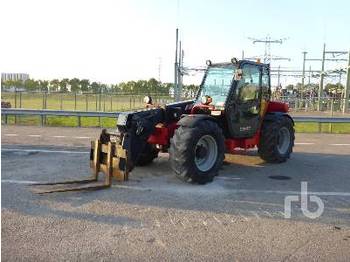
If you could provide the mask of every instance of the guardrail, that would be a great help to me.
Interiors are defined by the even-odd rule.
[[[42,110],[30,109],[26,109],[6,108],[2,108],[1,110],[1,114],[4,118],[4,123],[7,124],[7,119],[9,115],[14,116],[30,116],[28,115],[36,116],[40,116],[41,121],[41,125],[44,126],[45,124],[45,120],[47,116],[56,116],[77,117],[77,124],[79,128],[81,125],[81,117],[96,117],[100,118],[102,117],[115,118],[118,116],[119,112],[99,112],[91,111],[93,112],[79,111],[54,110],[40,109]]]
[[[80,128],[81,124],[81,117],[96,117],[100,118],[103,117],[112,118],[116,118],[120,112],[96,112],[76,111],[54,110],[43,110],[25,109],[3,108],[1,110],[1,114],[4,118],[4,123],[7,124],[7,118],[9,115],[13,116],[28,115],[41,116],[41,125],[44,125],[46,116],[72,116],[77,117],[77,123]],[[294,122],[315,122],[320,124],[323,123],[350,123],[350,117],[324,117],[302,116],[293,116]]]
[[[350,117],[322,117],[304,116],[293,116],[294,121],[297,122],[309,122],[326,123],[350,123]]]

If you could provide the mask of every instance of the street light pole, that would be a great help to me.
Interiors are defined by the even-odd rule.
[[[176,28],[176,45],[175,56],[174,73],[174,95],[175,101],[178,101],[178,28]]]
[[[324,42],[323,48],[322,63],[320,79],[318,94],[318,111],[321,111],[321,100],[323,96],[323,92],[324,78],[324,70],[325,58],[326,50],[325,52],[326,45]]]
[[[301,90],[303,93],[305,81],[305,61],[307,52],[305,50],[303,53],[303,61],[302,76]]]
[[[311,64],[309,67],[309,72],[308,81],[308,85],[312,84],[311,83]]]
[[[346,113],[349,107],[349,101],[350,85],[350,51],[349,49],[348,56],[348,61],[347,74],[347,78],[345,90],[344,95],[344,102],[343,113]]]

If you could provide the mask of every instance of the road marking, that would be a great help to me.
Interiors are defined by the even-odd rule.
[[[42,136],[37,134],[34,134],[30,135],[27,136],[31,137],[40,137]]]
[[[13,136],[18,136],[18,134],[3,134],[6,136],[15,137]]]
[[[335,146],[350,146],[350,144],[330,144],[328,145]]]
[[[302,142],[297,143],[296,141],[295,145],[312,145],[316,143]]]
[[[243,178],[238,177],[222,177],[218,176],[217,178],[216,176],[216,179],[229,180],[239,180]]]
[[[76,139],[90,139],[90,137],[79,136],[77,137],[73,137]]]
[[[249,221],[249,219],[239,212],[238,212],[240,217],[242,217],[245,221]]]
[[[61,136],[57,135],[59,136],[51,136],[54,138],[65,138],[67,136]]]
[[[272,194],[282,194],[299,195],[301,191],[282,191],[262,190],[236,189],[238,190],[230,190],[230,193],[251,193]],[[341,196],[350,197],[350,192],[324,192],[312,191],[308,191],[308,195],[329,196]],[[158,189],[162,190],[166,190],[167,189],[153,188],[145,188],[136,186],[118,185],[112,185],[112,188],[119,188],[135,190],[142,191],[149,191]],[[3,183],[24,184],[46,183],[48,182],[46,181],[36,181],[16,180],[5,179],[0,181]],[[78,152],[81,153],[87,153],[85,152]],[[64,152],[62,151],[57,151],[60,152]],[[55,151],[51,151],[49,152],[53,152]]]
[[[272,218],[273,216],[267,211],[263,211],[264,214]]]
[[[281,211],[279,211],[276,213],[279,217],[280,216],[284,217],[285,215],[285,213]]]
[[[19,184],[36,184],[40,182],[34,181],[27,181],[23,180],[25,181],[19,180],[3,179],[2,178],[1,183]]]
[[[150,191],[153,189],[149,188],[146,188],[134,186],[120,185],[113,185],[110,187],[115,188],[117,188],[128,189],[142,191]]]
[[[285,194],[292,195],[300,195],[300,191],[281,191],[275,190],[277,191],[271,190],[256,190],[242,189],[239,189],[235,190],[230,190],[230,192],[235,193],[252,193],[271,194],[280,194],[287,195]],[[312,191],[308,191],[308,195],[330,196],[350,196],[350,192],[324,192]]]
[[[261,219],[257,212],[251,211],[249,212],[257,218],[257,219]]]
[[[71,154],[89,154],[90,152],[77,151],[59,150],[53,150],[35,149],[14,149],[2,148],[1,151],[8,152],[33,152],[50,153],[54,153]]]

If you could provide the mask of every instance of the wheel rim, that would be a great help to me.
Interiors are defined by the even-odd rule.
[[[209,170],[213,167],[216,162],[218,154],[218,150],[216,141],[213,137],[209,135],[205,135],[200,138],[197,143],[195,149],[195,163],[197,167],[200,171],[205,172]]]
[[[288,150],[290,145],[290,132],[287,127],[283,127],[279,130],[278,139],[278,143],[277,148],[280,154],[284,154],[287,153]]]

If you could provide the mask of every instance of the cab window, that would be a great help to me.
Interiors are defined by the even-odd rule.
[[[228,94],[230,90],[234,74],[235,74],[236,66],[234,65],[224,65],[222,66],[214,66],[209,68],[206,75],[199,94],[198,99],[201,99],[201,97],[207,95],[212,98],[212,104],[216,106],[222,106],[226,100]]]
[[[239,81],[237,90],[238,92],[238,99],[242,102],[248,102],[253,100],[257,100],[259,96],[260,75],[260,71],[258,67],[254,65],[247,64],[243,66],[242,70],[243,72],[242,79]]]
[[[268,100],[270,96],[269,83],[269,76],[268,71],[266,67],[263,67],[262,76],[262,99]]]

